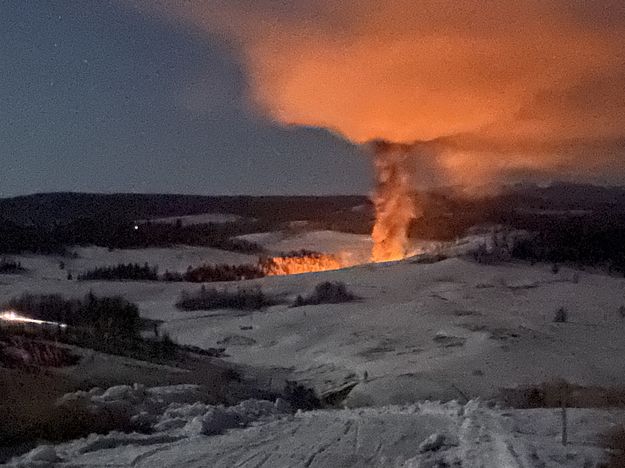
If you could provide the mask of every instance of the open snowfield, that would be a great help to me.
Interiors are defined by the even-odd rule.
[[[618,310],[623,301],[624,280],[563,269],[555,276],[547,266],[511,264],[488,266],[455,258],[428,265],[409,263],[367,265],[339,271],[257,280],[266,290],[294,295],[309,292],[320,280],[344,281],[362,300],[354,303],[293,308],[279,306],[256,312],[210,312],[201,317],[168,320],[165,327],[180,342],[206,347],[232,337],[245,336],[244,345],[227,347],[232,360],[249,364],[290,368],[294,377],[324,391],[348,381],[360,381],[348,399],[348,404],[356,406],[405,403],[422,398],[461,398],[465,395],[491,397],[501,388],[562,378],[581,385],[625,385],[625,360],[614,359],[625,352],[625,323]],[[553,323],[554,314],[559,307],[567,307],[569,323]]]
[[[103,295],[120,294],[137,303],[143,316],[164,321],[162,327],[178,342],[207,348],[225,346],[230,361],[275,371],[276,379],[288,377],[315,388],[321,394],[355,384],[343,405],[351,409],[282,416],[214,436],[175,433],[164,439],[133,440],[144,436],[124,436],[110,448],[84,449],[79,441],[59,448],[55,453],[73,466],[401,466],[436,466],[437,460],[469,466],[585,466],[585,460],[598,460],[597,435],[624,420],[621,411],[593,409],[572,410],[571,446],[562,449],[557,442],[559,416],[555,409],[499,411],[468,402],[478,396],[484,400],[500,396],[501,390],[563,379],[580,386],[625,387],[625,322],[618,308],[624,304],[625,279],[564,268],[554,275],[550,265],[534,265],[515,262],[487,265],[459,257],[432,263],[419,263],[413,260],[384,264],[369,264],[328,272],[272,277],[217,287],[261,286],[265,292],[285,295],[291,299],[309,293],[322,281],[342,281],[361,299],[351,303],[290,308],[287,303],[258,311],[219,310],[202,312],[179,312],[174,305],[182,290],[197,290],[197,284],[153,282],[68,282],[55,257],[19,257],[29,271],[23,275],[0,276],[0,302],[26,291],[80,296],[90,290]],[[253,257],[208,249],[182,248],[108,252],[104,249],[77,249],[78,259],[64,259],[67,271],[129,261],[156,263],[160,268],[181,271],[189,264],[250,261]],[[257,235],[248,239],[277,250],[309,249],[333,253],[351,245],[354,252],[367,252],[367,238],[324,231],[287,238],[277,233]],[[446,433],[444,449],[419,453],[419,445],[433,433]],[[446,406],[433,405],[434,416],[413,405],[422,400],[459,401]],[[477,244],[475,238],[448,247],[447,252],[460,253]],[[563,306],[569,313],[567,323],[554,323],[555,312]]]
[[[112,266],[122,263],[148,263],[152,266],[159,266],[159,273],[168,270],[172,272],[185,272],[189,266],[198,266],[204,263],[226,263],[231,264],[254,263],[257,258],[253,256],[206,247],[188,246],[177,246],[168,248],[122,249],[109,250],[103,247],[77,247],[71,250],[76,256],[50,256],[30,255],[14,256],[36,279],[51,280],[65,280],[69,271],[75,276],[88,270],[104,266]],[[66,267],[62,271],[59,266],[62,261]]]

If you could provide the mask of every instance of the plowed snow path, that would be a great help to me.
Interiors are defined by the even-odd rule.
[[[527,468],[535,466],[528,461],[526,455],[530,451],[524,442],[515,438],[509,421],[502,421],[502,417],[479,407],[471,410],[463,422],[459,434],[459,442],[458,457],[462,460],[471,460],[471,466],[478,468],[483,468],[496,466],[510,468]]]

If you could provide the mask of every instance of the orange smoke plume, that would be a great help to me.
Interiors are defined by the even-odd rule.
[[[571,179],[598,182],[622,182],[625,177],[623,159],[625,155],[625,3],[621,0],[599,0],[587,3],[564,0],[473,1],[469,0],[293,0],[209,0],[134,0],[152,12],[157,11],[233,46],[248,74],[251,109],[282,123],[330,128],[357,144],[378,139],[400,142],[418,142],[432,149],[426,156],[392,144],[379,151],[376,162],[378,184],[374,198],[377,218],[373,236],[376,242],[373,259],[398,259],[405,253],[407,225],[419,213],[409,200],[410,186],[437,184],[474,186],[529,179]],[[407,159],[415,157],[420,169],[410,177],[404,173]]]
[[[442,146],[440,180],[469,185],[536,176],[564,178],[623,177],[625,129],[625,62],[625,3],[619,0],[572,2],[568,0],[521,0],[513,2],[454,0],[388,0],[296,0],[289,2],[270,0],[186,0],[132,0],[147,10],[161,13],[231,45],[241,57],[249,80],[250,103],[254,110],[283,123],[331,128],[357,144],[377,139],[400,142],[435,141]]]
[[[376,187],[373,197],[376,219],[372,233],[373,245],[371,260],[375,262],[398,260],[404,258],[408,252],[408,232],[410,221],[418,215],[414,200],[414,190],[412,175],[411,146],[389,143],[382,141],[378,141],[373,143],[375,155]]]

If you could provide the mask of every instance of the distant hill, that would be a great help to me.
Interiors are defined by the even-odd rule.
[[[211,196],[164,194],[101,194],[79,193],[45,193],[11,198],[0,199],[0,220],[22,226],[51,226],[55,224],[65,224],[82,218],[130,221],[152,218],[166,218],[213,213],[229,214],[279,223],[287,221],[304,220],[323,223],[344,221],[352,223],[356,220],[370,219],[373,212],[371,203],[367,196]],[[493,210],[511,212],[519,210],[532,211],[585,210],[596,213],[625,213],[625,189],[621,187],[609,187],[564,183],[555,183],[546,187],[530,184],[518,184],[503,188],[497,193],[481,199],[462,195],[462,191],[455,187],[440,188],[427,193],[415,194],[428,211],[435,214],[452,213],[463,216],[468,211],[474,212],[475,223],[483,217],[490,218],[487,214]]]
[[[225,213],[248,217],[263,218],[268,217],[276,221],[301,220],[317,220],[342,211],[349,212],[353,208],[368,202],[366,196],[213,196],[150,194],[100,194],[78,193],[43,193],[4,199],[0,199],[0,219],[24,226],[49,226],[55,224],[62,224],[81,218],[112,218],[120,220],[132,220],[159,217],[171,217],[209,213]]]
[[[610,187],[582,184],[575,184],[558,182],[545,187],[535,185],[521,184],[508,187],[505,193],[509,196],[516,196],[522,198],[532,198],[540,201],[552,209],[561,209],[578,210],[583,209],[592,210],[596,210],[604,208],[615,209],[621,211],[625,210],[625,188],[621,187]]]

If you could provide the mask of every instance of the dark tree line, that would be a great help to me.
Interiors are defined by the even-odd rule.
[[[94,335],[128,338],[138,338],[141,324],[138,307],[119,296],[111,297],[99,297],[90,292],[82,299],[68,299],[58,294],[46,295],[40,295],[24,294],[10,300],[5,307],[35,319],[63,323],[71,327],[83,328],[92,331]]]
[[[273,225],[294,220],[318,221],[340,219],[347,212],[351,212],[352,207],[367,203],[367,196],[213,196],[158,194],[100,194],[78,193],[45,193],[4,199],[0,199],[0,212],[6,221],[24,225],[36,224],[51,225],[59,222],[64,224],[72,220],[89,218],[100,219],[123,219],[130,220],[171,217],[209,213],[226,213],[259,220],[262,224],[266,220]]]
[[[614,272],[625,274],[625,218],[617,218],[613,216],[598,214],[565,221],[552,220],[533,230],[538,233],[531,238],[517,244],[514,248],[512,253],[513,257],[526,260],[556,263],[573,263],[582,266],[603,266]]]
[[[203,265],[194,268],[190,266],[185,273],[165,271],[162,275],[158,275],[158,267],[147,264],[130,263],[111,266],[98,267],[80,274],[77,279],[82,281],[91,280],[118,281],[122,280],[149,281],[190,282],[197,283],[231,281],[239,281],[264,277],[265,273],[260,265],[252,264],[231,265],[227,264]]]
[[[245,264],[239,265],[216,264],[218,265],[203,265],[199,267],[188,269],[181,277],[183,281],[200,283],[205,282],[236,281],[260,278],[265,276],[263,269],[258,265]]]
[[[125,280],[148,281],[155,281],[159,279],[158,272],[158,267],[152,267],[147,264],[141,265],[137,263],[129,263],[127,264],[119,264],[115,266],[99,267],[88,271],[78,276],[78,280]]]
[[[253,222],[235,222],[231,223],[192,225],[148,223],[138,225],[131,221],[126,221],[113,218],[80,218],[64,224],[22,226],[9,222],[0,222],[0,254],[17,254],[23,252],[30,252],[46,254],[55,254],[64,253],[67,247],[79,245],[92,245],[106,247],[111,249],[132,248],[165,247],[176,245],[190,245],[203,246],[251,254],[262,253],[263,249],[257,244],[233,237],[258,231],[259,227]]]
[[[0,274],[12,274],[24,272],[26,270],[22,266],[21,262],[8,258],[4,257],[0,259]]]

